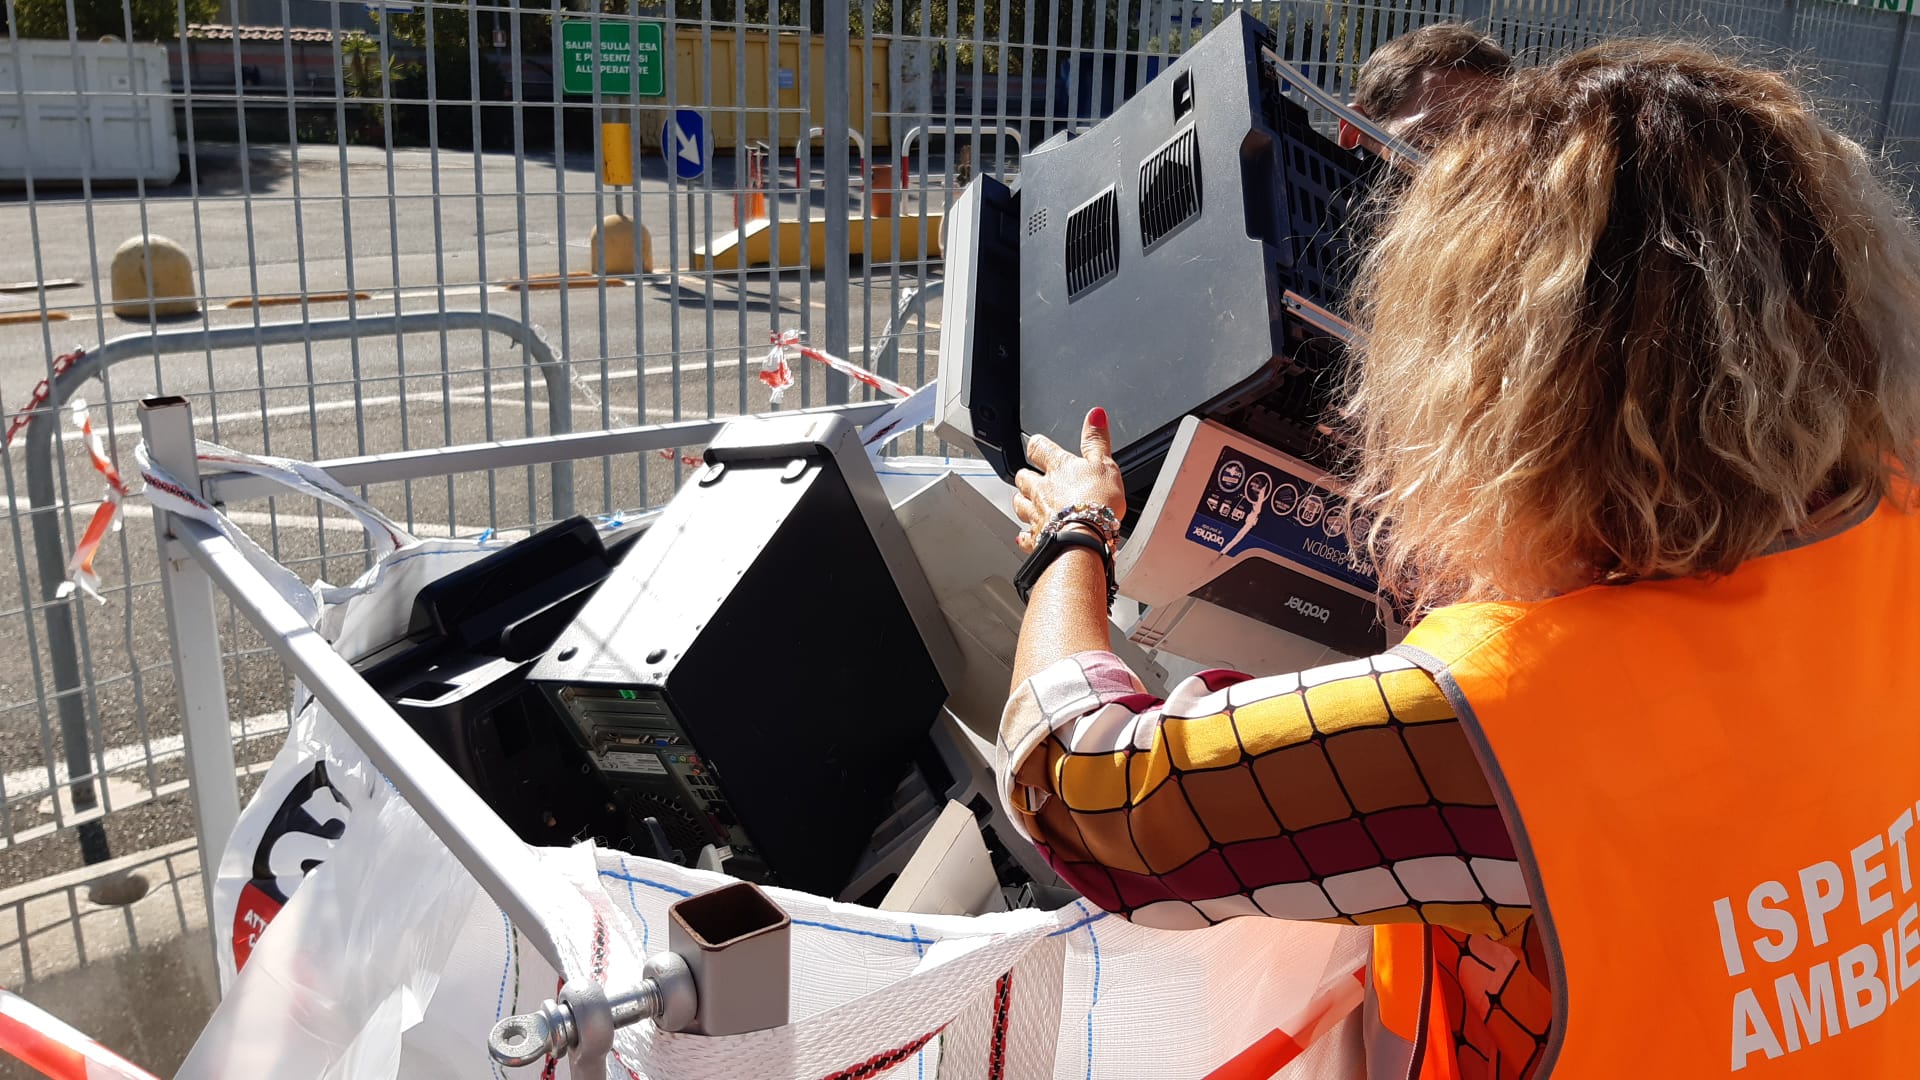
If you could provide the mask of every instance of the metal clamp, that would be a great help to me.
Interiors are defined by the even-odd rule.
[[[676,953],[666,952],[647,959],[642,982],[634,988],[609,995],[598,982],[569,982],[556,1000],[546,1000],[538,1012],[509,1016],[495,1024],[488,1037],[488,1048],[495,1060],[510,1067],[537,1063],[548,1057],[576,1056],[594,1061],[611,1049],[613,1031],[651,1018],[665,1031],[683,1031],[695,1018],[698,1000],[690,966]]]
[[[505,1017],[489,1032],[488,1049],[495,1060],[510,1067],[534,1064],[550,1057],[568,1057],[576,1080],[601,1077],[615,1031],[651,1018],[661,1030],[725,1036],[780,1026],[788,1021],[791,920],[756,885],[738,882],[676,902],[668,910],[668,951],[647,958],[639,985],[610,995],[598,981],[568,982],[556,1000],[547,1000],[539,1011]]]

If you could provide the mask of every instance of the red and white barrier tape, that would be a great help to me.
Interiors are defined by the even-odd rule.
[[[778,407],[787,388],[793,385],[795,378],[789,362],[790,354],[812,359],[861,383],[893,397],[908,397],[912,390],[850,362],[801,343],[803,336],[799,330],[789,329],[773,333],[773,347],[758,376],[772,391],[770,403]]]
[[[1366,969],[1362,966],[1323,985],[1304,1007],[1227,1062],[1208,1074],[1205,1080],[1264,1080],[1279,1073],[1362,1005],[1365,992]]]
[[[11,418],[4,433],[4,438],[0,438],[0,448],[8,448],[18,433],[26,427],[35,412],[44,406],[51,396],[53,380],[63,374],[75,363],[86,356],[84,349],[77,349],[69,353],[58,356],[54,359],[50,376],[37,384],[29,398],[28,404]]]
[[[321,611],[318,596],[294,572],[277,561],[215,507],[153,463],[144,442],[135,447],[135,455],[145,487],[143,495],[155,509],[199,521],[223,534],[235,548],[309,624],[316,624]],[[198,460],[219,464],[224,469],[268,477],[292,490],[330,504],[352,515],[366,531],[375,560],[418,541],[407,530],[309,463],[245,453],[203,441],[196,442]]]
[[[771,389],[769,404],[776,408],[781,404],[785,393],[797,381],[790,363],[792,355],[812,359],[861,383],[893,397],[910,398],[916,394],[913,390],[850,362],[803,344],[801,331],[789,329],[772,334],[773,347],[756,376]],[[888,442],[898,434],[931,418],[931,409],[921,409],[919,401],[913,407],[895,411],[900,415],[890,414],[874,438],[886,437]],[[696,467],[704,465],[704,459],[675,448],[657,451],[661,459]],[[931,405],[931,391],[924,387],[927,404]]]
[[[701,456],[686,455],[679,448],[670,448],[658,451],[658,455],[664,460],[673,461],[677,458],[679,463],[691,467],[703,466],[705,462]]]
[[[55,591],[58,598],[70,596],[76,589],[103,603],[93,565],[98,549],[107,535],[120,529],[122,522],[122,500],[131,494],[106,451],[103,441],[93,428],[86,402],[83,398],[75,398],[70,406],[70,416],[80,430],[94,470],[102,476],[107,485],[107,494],[94,512],[67,565],[68,579]]]
[[[10,991],[0,989],[0,1051],[55,1080],[157,1080],[152,1074],[126,1061],[63,1022]]]
[[[310,463],[237,451],[198,440],[195,457],[230,472],[240,472],[267,477],[296,492],[308,495],[348,513],[364,527],[375,559],[417,542],[404,528]],[[152,463],[143,442],[134,451],[143,487],[138,494],[159,510],[199,520],[226,535],[240,551],[310,623],[319,616],[319,605],[312,591],[294,573],[278,563],[214,507]],[[107,494],[90,519],[67,565],[68,579],[57,588],[56,596],[63,599],[81,591],[104,604],[93,565],[103,540],[121,527],[124,500],[135,495],[127,486],[93,426],[85,399],[75,399],[69,407],[73,423],[81,430],[93,469],[107,482]]]
[[[865,426],[861,433],[861,440],[871,457],[877,459],[886,446],[915,428],[933,421],[937,402],[938,384],[936,379],[925,384],[897,404],[887,413]]]

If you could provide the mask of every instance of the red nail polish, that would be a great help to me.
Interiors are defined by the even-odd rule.
[[[1107,415],[1103,407],[1095,407],[1090,411],[1089,420],[1094,426],[1105,428],[1108,423]]]

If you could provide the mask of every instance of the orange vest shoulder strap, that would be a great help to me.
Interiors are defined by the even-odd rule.
[[[1512,602],[1486,602],[1451,605],[1428,613],[1417,625],[1417,634],[1410,635],[1414,643],[1393,650],[1408,657],[1430,672],[1440,671],[1524,617],[1530,605]]]

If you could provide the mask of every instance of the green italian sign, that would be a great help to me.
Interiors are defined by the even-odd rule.
[[[563,68],[562,87],[566,94],[592,95],[596,70],[599,78],[599,92],[604,96],[662,97],[666,93],[663,56],[664,22],[601,22],[596,44],[592,21],[570,20],[562,23]]]

